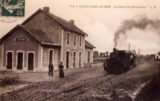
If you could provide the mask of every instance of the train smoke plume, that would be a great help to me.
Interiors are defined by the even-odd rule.
[[[135,19],[127,20],[123,21],[122,24],[119,29],[115,32],[114,39],[114,46],[116,49],[118,42],[119,37],[120,39],[120,35],[126,35],[126,32],[134,28],[140,29],[141,30],[145,30],[147,27],[149,25],[156,29],[157,30],[159,30],[160,26],[160,20],[154,19],[155,20],[151,19],[150,19],[146,17],[141,17],[140,19],[136,20]]]

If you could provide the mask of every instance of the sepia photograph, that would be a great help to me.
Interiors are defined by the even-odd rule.
[[[160,101],[160,0],[0,0],[0,101]]]

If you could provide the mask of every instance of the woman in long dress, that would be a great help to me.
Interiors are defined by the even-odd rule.
[[[64,78],[64,74],[63,69],[64,67],[62,61],[59,66],[59,76],[60,78]]]

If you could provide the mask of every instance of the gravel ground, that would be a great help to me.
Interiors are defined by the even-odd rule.
[[[158,73],[158,63],[152,62],[146,62],[146,61],[137,65],[137,67],[133,68],[133,69],[126,73],[113,77],[107,82],[100,84],[95,88],[89,90],[83,94],[81,96],[80,94],[81,98],[79,101],[89,101],[92,99],[93,99],[92,101],[135,101],[136,96],[140,93],[143,87],[151,81],[154,76]]]
[[[75,70],[72,71],[67,73],[67,70],[66,72],[66,76],[63,80],[58,78],[39,82],[35,82],[30,84],[22,89],[4,94],[0,97],[0,101],[133,101],[136,96],[145,85],[156,72],[157,70],[157,63],[149,62],[144,62],[142,63],[137,65],[137,67],[132,69],[132,70],[124,74],[118,75],[109,75],[105,72],[103,71],[103,67],[101,66],[95,66],[91,68],[83,68]]]

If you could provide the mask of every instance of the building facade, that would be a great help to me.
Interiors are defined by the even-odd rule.
[[[86,40],[85,43],[85,64],[92,63],[93,63],[93,49],[96,47],[94,46],[89,42]]]
[[[4,36],[2,37],[0,45],[1,49],[0,64],[0,70],[27,71],[29,70],[34,71],[48,71],[48,66],[51,62],[54,66],[54,70],[58,70],[58,66],[60,62],[61,61],[62,61],[65,68],[74,68],[83,67],[85,63],[85,52],[86,48],[85,43],[85,37],[88,35],[80,29],[74,24],[74,20],[67,21],[61,18],[50,13],[48,7],[44,7],[44,8],[38,10],[27,19],[20,25],[18,25],[15,27]]]

